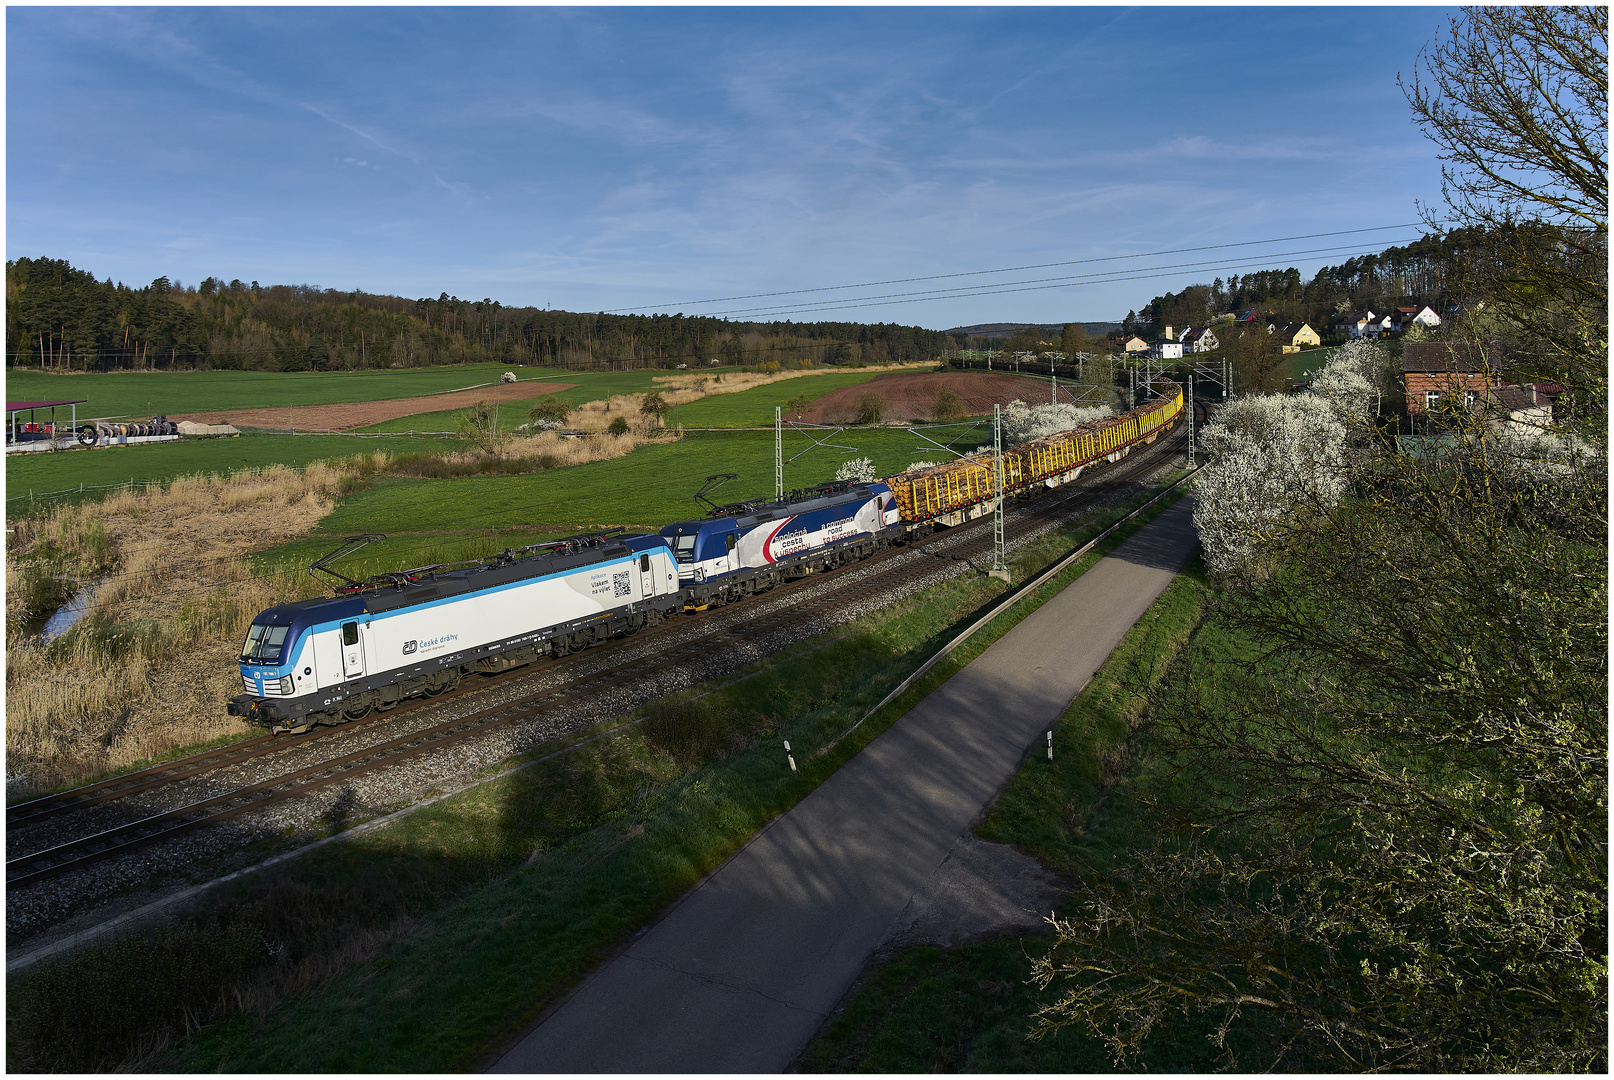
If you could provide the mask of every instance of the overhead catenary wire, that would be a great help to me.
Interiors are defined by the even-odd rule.
[[[1067,288],[1174,276],[1188,269],[1233,268],[1264,263],[1272,259],[1311,254],[1338,254],[1349,251],[1370,254],[1353,246],[1252,256],[1247,262],[1229,262],[1224,260],[1157,267],[1138,268],[1101,275],[1082,275],[1017,282],[1006,282],[950,289],[844,298],[836,301],[817,301],[806,304],[760,309],[735,309],[709,314],[725,316],[741,315],[762,316],[795,313],[819,313],[825,311],[953,299],[964,299],[1056,288]]]
[[[609,314],[638,311],[648,307],[679,307],[831,291],[1004,273],[1010,273],[1063,266],[1088,264],[1211,250],[1219,250],[1326,237],[1417,227],[1424,223],[1412,222],[1239,242],[1179,248],[1123,255],[1095,257],[993,269],[920,276],[842,285],[825,286],[697,300],[641,305],[602,310],[601,314]]]

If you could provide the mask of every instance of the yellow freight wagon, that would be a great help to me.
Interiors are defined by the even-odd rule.
[[[1136,444],[1149,442],[1179,417],[1183,408],[1183,388],[1172,383],[1161,398],[1123,414],[1029,442],[1003,452],[1005,495],[1014,495],[1038,483],[1051,487],[1074,480],[1080,471],[1103,458],[1113,460]],[[949,463],[884,479],[893,493],[903,521],[916,524],[932,522],[955,525],[989,512],[993,491],[993,456],[991,451]]]

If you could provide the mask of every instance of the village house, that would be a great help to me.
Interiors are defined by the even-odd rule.
[[[1401,333],[1416,325],[1428,330],[1441,325],[1441,317],[1430,306],[1400,306],[1392,314],[1392,329]]]
[[[1392,329],[1392,315],[1388,313],[1380,315],[1370,310],[1364,310],[1341,316],[1334,324],[1335,330],[1346,334],[1352,338],[1377,337]]]
[[[1408,414],[1414,416],[1438,410],[1444,401],[1452,397],[1461,397],[1465,405],[1475,406],[1491,389],[1502,386],[1500,372],[1502,364],[1499,343],[1493,343],[1484,349],[1476,345],[1435,342],[1407,343],[1403,348],[1402,370],[1406,388]]]
[[[1213,351],[1219,347],[1219,342],[1215,335],[1209,327],[1189,328],[1183,332],[1180,342],[1186,353],[1203,353]]]
[[[1148,344],[1140,335],[1120,335],[1116,340],[1116,344],[1119,350],[1127,354],[1147,352],[1149,348]]]
[[[1314,347],[1322,345],[1320,337],[1307,323],[1291,323],[1280,326],[1268,323],[1268,333],[1274,335],[1284,354],[1299,352],[1302,347]]]
[[[1465,407],[1484,409],[1498,422],[1522,432],[1539,432],[1552,425],[1558,400],[1564,388],[1556,383],[1510,383],[1502,380],[1503,361],[1500,344],[1495,341],[1484,347],[1465,343],[1421,342],[1404,345],[1402,369],[1406,387],[1408,416],[1418,417],[1437,412],[1450,401],[1459,400]]]

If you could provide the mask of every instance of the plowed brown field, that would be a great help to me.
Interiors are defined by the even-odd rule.
[[[500,384],[478,389],[403,399],[323,405],[239,410],[224,410],[169,416],[172,422],[188,420],[209,424],[231,424],[241,427],[310,430],[348,430],[416,414],[466,408],[482,401],[497,403],[525,400],[570,389],[574,384],[529,381],[510,384]]]
[[[860,410],[859,401],[865,394],[874,393],[883,397],[882,418],[886,420],[929,421],[935,419],[936,399],[943,389],[950,389],[962,399],[966,416],[990,413],[994,404],[1004,405],[1018,399],[1033,405],[1049,401],[1048,383],[1018,375],[980,372],[944,372],[917,374],[896,373],[881,375],[866,383],[840,389],[814,401],[802,414],[801,419],[816,423],[840,423],[857,420]]]

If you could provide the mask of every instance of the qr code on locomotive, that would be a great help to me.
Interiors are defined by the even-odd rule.
[[[631,595],[630,573],[625,571],[613,574],[614,595],[619,598]]]

